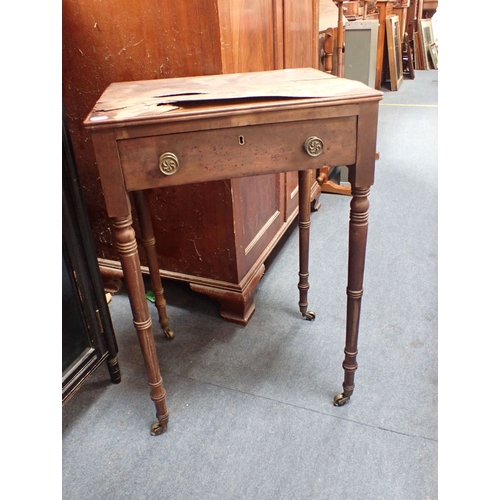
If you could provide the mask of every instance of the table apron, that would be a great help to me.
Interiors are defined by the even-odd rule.
[[[252,125],[142,137],[118,140],[117,147],[127,190],[130,191],[256,175],[320,168],[324,166],[351,165],[356,162],[357,124],[357,116],[349,116],[324,119],[312,119],[293,122]],[[173,175],[166,175],[159,169],[159,157],[165,153],[172,153],[178,159],[179,167]],[[313,157],[306,153],[304,142],[311,137],[319,137],[323,142],[323,151],[318,157]]]

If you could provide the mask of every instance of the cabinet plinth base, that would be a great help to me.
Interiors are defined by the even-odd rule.
[[[190,282],[190,286],[193,291],[204,294],[217,301],[220,306],[220,315],[224,320],[245,326],[248,322],[255,311],[255,307],[254,296],[258,285],[265,271],[265,266],[262,264],[257,271],[241,290],[228,289]]]

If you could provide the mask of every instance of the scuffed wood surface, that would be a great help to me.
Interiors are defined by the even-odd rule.
[[[340,78],[311,68],[301,68],[248,73],[153,80],[113,83],[106,89],[85,121],[85,125],[89,126],[124,121],[149,119],[163,116],[174,111],[184,112],[183,106],[189,105],[189,109],[193,110],[198,113],[203,111],[204,106],[210,105],[212,112],[215,101],[222,108],[233,100],[245,99],[249,101],[270,98],[300,99],[327,98],[334,100],[351,99],[376,96],[380,93],[359,82]]]

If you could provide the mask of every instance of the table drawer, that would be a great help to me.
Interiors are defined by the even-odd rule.
[[[326,166],[355,164],[357,116],[268,124],[251,125],[228,128],[118,140],[117,144],[126,186],[129,191],[143,189],[209,181],[253,175],[319,168]],[[310,156],[304,146],[307,139],[313,137],[319,138],[323,142],[321,151],[312,148],[311,154],[319,152],[319,156]]]

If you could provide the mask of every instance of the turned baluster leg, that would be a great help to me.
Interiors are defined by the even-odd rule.
[[[116,218],[112,219],[115,240],[117,245],[133,316],[134,325],[136,329],[148,376],[148,383],[151,388],[150,396],[155,405],[158,422],[154,423],[151,428],[151,435],[160,435],[167,427],[169,415],[166,405],[166,392],[163,386],[153,335],[152,323],[146,298],[144,285],[142,277],[135,233],[132,227],[132,219],[130,215],[124,218]]]
[[[170,340],[174,338],[174,334],[169,325],[169,321],[166,308],[166,301],[164,295],[155,244],[155,240],[151,217],[148,194],[143,191],[137,191],[133,193],[139,222],[142,239],[146,254],[153,291],[155,298],[155,305],[157,309],[159,317],[159,321],[166,338]]]
[[[299,310],[306,319],[311,320],[315,319],[315,312],[307,310],[308,304],[307,298],[309,287],[309,250],[310,228],[310,213],[311,209],[310,194],[311,172],[308,170],[298,172],[299,180],[299,213],[298,217],[299,233],[299,281],[298,285],[299,293]]]
[[[334,406],[343,406],[350,398],[354,389],[354,376],[358,365],[356,360],[361,303],[363,288],[363,280],[366,248],[368,224],[368,211],[369,205],[368,196],[371,189],[365,188],[353,187],[350,213],[349,234],[348,274],[347,295],[347,305],[345,355],[343,363],[344,374],[343,393],[336,395],[334,401]]]

